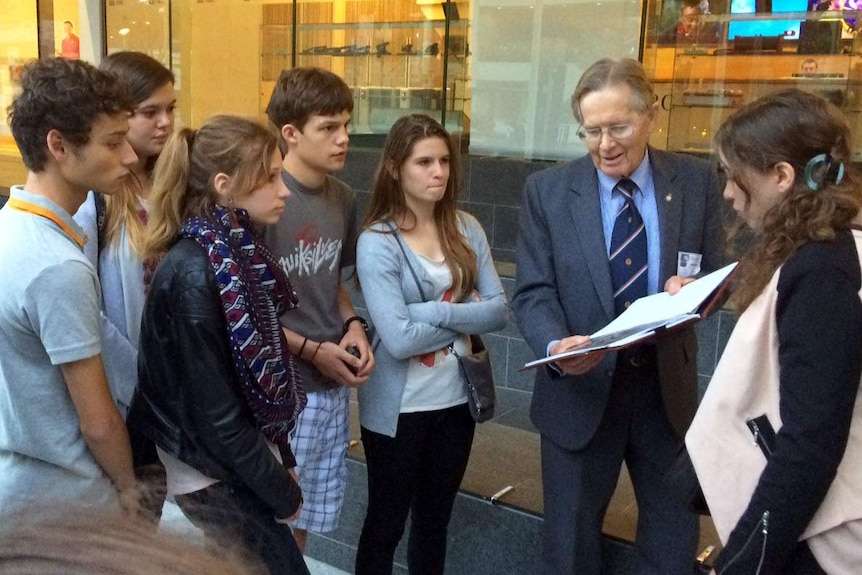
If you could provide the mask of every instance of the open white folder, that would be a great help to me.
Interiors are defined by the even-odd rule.
[[[671,295],[666,292],[662,292],[636,300],[627,310],[606,326],[590,336],[590,341],[581,347],[526,363],[520,370],[526,370],[559,360],[603,350],[611,350],[623,348],[655,336],[657,330],[673,328],[693,323],[702,319],[711,311],[712,305],[719,297],[737,263],[735,262],[683,286],[677,294]]]

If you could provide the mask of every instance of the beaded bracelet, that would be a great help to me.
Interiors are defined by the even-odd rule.
[[[363,328],[366,333],[368,332],[368,323],[363,317],[359,316],[354,316],[347,319],[344,323],[343,328],[343,332],[345,335],[348,331],[351,323],[355,321],[360,322]]]
[[[308,337],[305,337],[303,342],[297,354],[298,358],[302,358],[302,354],[306,345],[308,341]]]

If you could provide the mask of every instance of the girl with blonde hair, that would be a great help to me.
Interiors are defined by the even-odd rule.
[[[282,158],[275,137],[259,124],[237,117],[216,115],[198,130],[184,129],[175,134],[157,160],[144,256],[161,260],[152,279],[142,319],[138,386],[129,415],[129,423],[155,442],[167,473],[167,489],[188,519],[222,547],[238,542],[263,561],[271,574],[304,574],[308,572],[287,522],[298,515],[302,499],[293,469],[295,463],[287,437],[306,401],[277,317],[297,303],[293,288],[267,248],[257,240],[261,226],[274,224],[282,216],[289,193],[281,177]]]

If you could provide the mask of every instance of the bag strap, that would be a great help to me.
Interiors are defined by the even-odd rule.
[[[97,228],[97,253],[100,254],[105,243],[106,223],[106,201],[105,197],[102,193],[94,191],[93,193],[95,208]]]
[[[389,222],[389,227],[401,250],[408,268],[417,286],[420,295],[423,301],[428,301],[423,290],[417,274],[411,263],[400,235],[393,225]]]

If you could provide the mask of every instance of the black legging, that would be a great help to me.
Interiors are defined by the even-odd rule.
[[[403,534],[408,513],[412,519],[408,547],[408,567],[411,575],[439,575],[443,573],[446,551],[447,529],[455,499],[468,462],[475,426],[466,403],[447,409],[403,414],[399,415],[396,438],[376,433],[363,427],[361,431],[368,469],[369,504],[356,555],[356,575],[389,575],[392,571],[394,552]]]

